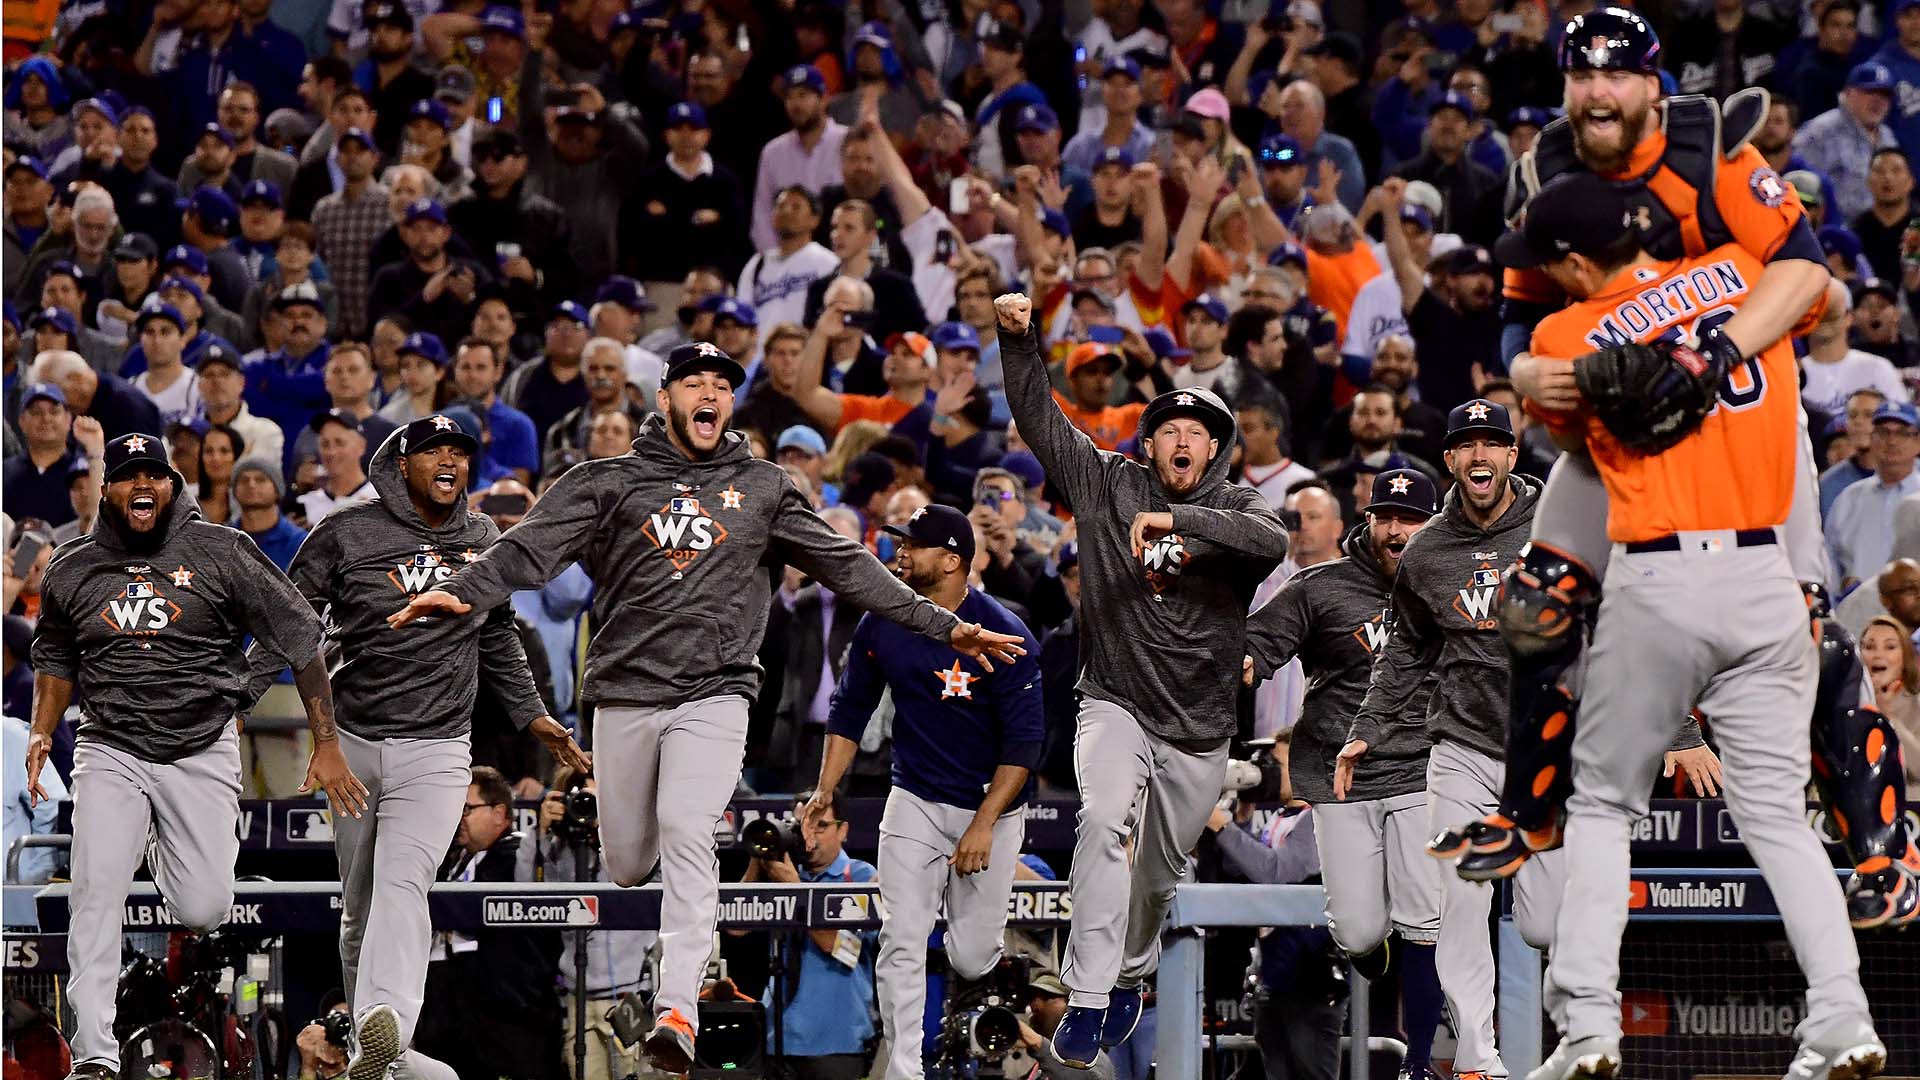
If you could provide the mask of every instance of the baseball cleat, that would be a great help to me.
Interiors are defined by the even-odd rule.
[[[1560,847],[1563,835],[1559,822],[1535,831],[1524,830],[1500,815],[1492,815],[1463,829],[1467,846],[1456,867],[1456,873],[1465,881],[1487,882],[1512,877],[1532,855]]]
[[[1920,866],[1916,866],[1916,855],[1910,845],[1907,856],[1897,862],[1881,857],[1861,864],[1848,879],[1844,889],[1851,923],[1855,929],[1870,929],[1891,924],[1904,927],[1920,919]]]
[[[696,1034],[692,1024],[675,1008],[660,1015],[643,1044],[649,1062],[655,1070],[671,1075],[684,1075],[689,1072],[695,1059]]]
[[[98,1062],[86,1062],[74,1066],[65,1080],[116,1080],[117,1075],[112,1066]]]
[[[1135,1029],[1143,1013],[1144,1001],[1142,989],[1137,987],[1114,987],[1109,996],[1109,1002],[1101,1027],[1100,1046],[1111,1049],[1125,1043]]]
[[[402,1053],[399,1018],[392,1007],[383,1004],[373,1006],[362,1014],[356,1026],[356,1048],[350,1059],[345,1077],[349,1080],[384,1080],[390,1066]]]
[[[1803,1043],[1784,1080],[1867,1080],[1880,1074],[1886,1062],[1886,1050],[1868,1022],[1852,1021],[1835,1030]]]
[[[1088,1007],[1070,1005],[1055,1031],[1049,1045],[1052,1053],[1061,1063],[1071,1068],[1084,1070],[1091,1069],[1097,1057],[1104,1025],[1105,1010]]]
[[[1548,1059],[1527,1075],[1527,1080],[1612,1080],[1617,1075],[1622,1059],[1617,1039],[1598,1036],[1575,1039],[1563,1038]]]

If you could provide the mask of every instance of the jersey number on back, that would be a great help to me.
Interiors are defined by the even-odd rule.
[[[1718,396],[1720,404],[1731,410],[1740,411],[1754,407],[1765,397],[1766,385],[1759,357],[1753,356],[1746,359],[1743,364],[1730,372],[1719,387]],[[1679,342],[1686,340],[1697,340],[1732,317],[1736,309],[1728,305],[1708,311],[1684,328],[1678,325],[1671,327],[1656,340]]]

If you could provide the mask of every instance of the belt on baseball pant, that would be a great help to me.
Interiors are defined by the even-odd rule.
[[[1678,552],[1684,549],[1681,534],[1673,533],[1650,540],[1627,542],[1623,549],[1629,554],[1639,554],[1663,552]],[[1738,529],[1733,534],[1736,548],[1746,548],[1774,545],[1779,542],[1774,528]]]

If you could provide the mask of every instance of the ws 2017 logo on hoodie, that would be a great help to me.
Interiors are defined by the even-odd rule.
[[[432,589],[453,575],[455,571],[438,551],[424,547],[406,562],[397,564],[387,572],[388,579],[403,593],[410,597]],[[460,554],[464,562],[471,562],[479,557],[476,551],[469,549]]]
[[[123,634],[147,636],[156,635],[181,616],[182,612],[178,604],[161,592],[157,583],[137,574],[121,591],[119,596],[108,600],[99,615],[111,627]],[[190,582],[192,572],[183,569],[173,574],[173,580],[184,585]]]
[[[1455,610],[1477,630],[1497,630],[1497,621],[1493,615],[1500,582],[1500,572],[1490,563],[1484,563],[1472,572],[1469,583],[1458,591],[1454,606]]]
[[[1153,599],[1158,602],[1163,594],[1175,584],[1189,556],[1183,539],[1177,534],[1170,534],[1148,542],[1142,551],[1141,560],[1146,581],[1154,594]]]
[[[673,580],[683,580],[684,571],[695,563],[700,556],[728,538],[726,527],[706,512],[698,498],[689,495],[675,496],[658,511],[651,515],[641,531],[663,553],[674,567]],[[720,493],[725,507],[741,509],[739,494],[730,487]]]

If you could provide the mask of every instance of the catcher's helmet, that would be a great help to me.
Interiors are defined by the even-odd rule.
[[[1657,74],[1660,43],[1657,34],[1641,15],[1621,7],[1604,7],[1576,16],[1565,27],[1558,50],[1558,66],[1563,71],[1588,70],[1618,70]]]

